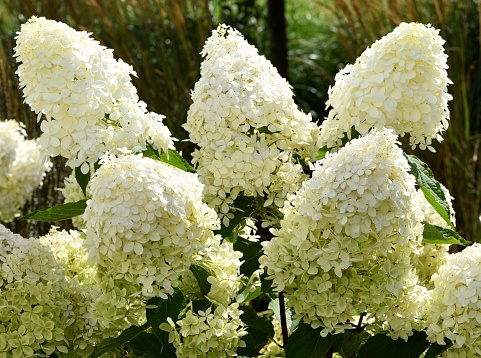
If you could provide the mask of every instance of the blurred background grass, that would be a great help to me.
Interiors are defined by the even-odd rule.
[[[429,164],[438,179],[448,187],[455,198],[458,231],[469,240],[481,241],[479,216],[480,212],[481,192],[479,155],[481,140],[481,118],[480,22],[481,0],[285,0],[288,46],[288,78],[293,87],[298,105],[320,123],[326,114],[327,91],[339,69],[352,62],[369,45],[390,31],[402,21],[415,21],[432,24],[441,31],[449,58],[449,75],[454,83],[449,89],[454,98],[450,103],[451,125],[442,144],[436,146],[437,153],[421,152],[416,154]],[[188,135],[181,129],[190,101],[189,93],[198,79],[201,59],[199,54],[205,40],[218,23],[223,22],[235,27],[268,58],[270,41],[268,27],[267,0],[4,0],[0,0],[0,119],[14,118],[25,123],[30,138],[38,137],[39,131],[35,116],[24,104],[15,73],[15,64],[12,58],[15,32],[32,14],[65,22],[76,29],[91,32],[102,44],[115,50],[114,54],[133,66],[139,76],[133,80],[138,90],[140,98],[148,104],[148,109],[165,115],[167,124],[176,138],[185,139]],[[43,186],[23,209],[24,213],[63,202],[61,195],[56,188],[63,186],[63,178],[70,173],[64,167],[62,159],[55,159],[55,167],[49,174]],[[48,231],[49,224],[15,221],[9,225],[14,231],[26,236],[43,234]],[[193,148],[186,142],[178,141],[178,148],[187,156]],[[65,228],[70,225],[66,222],[58,224]]]

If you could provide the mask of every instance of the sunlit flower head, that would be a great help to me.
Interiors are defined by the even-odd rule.
[[[222,24],[212,32],[212,36],[206,41],[202,54],[205,58],[201,66],[201,78],[196,84],[192,94],[193,103],[188,112],[187,123],[183,126],[189,132],[190,140],[198,145],[199,149],[193,153],[193,161],[197,165],[200,179],[206,186],[207,201],[221,213],[226,213],[233,201],[240,192],[250,196],[263,195],[271,192],[269,188],[281,166],[288,162],[293,162],[292,154],[296,153],[307,160],[312,160],[316,155],[316,145],[319,129],[311,120],[310,116],[299,111],[293,100],[293,92],[287,81],[281,77],[273,65],[264,57],[259,55],[257,49],[246,41],[239,32]],[[278,185],[276,191],[281,204],[285,198],[285,190]],[[293,168],[298,175],[297,166],[284,166],[282,173]],[[285,188],[290,187],[293,178],[289,177]],[[274,197],[269,200],[277,202]]]
[[[21,208],[33,194],[34,190],[42,184],[45,174],[51,167],[51,161],[43,161],[40,149],[35,140],[29,140],[25,139],[25,131],[17,121],[10,120],[5,122],[0,121],[0,221],[12,221],[20,212]]]
[[[344,136],[354,130],[362,135],[366,134],[372,129],[386,127],[394,129],[395,133],[401,136],[408,134],[411,146],[432,150],[432,139],[443,140],[441,135],[448,127],[449,111],[447,103],[453,97],[447,93],[447,85],[452,83],[447,74],[447,56],[444,52],[443,45],[445,41],[439,35],[439,30],[419,23],[402,23],[393,31],[376,42],[362,53],[353,65],[348,65],[336,75],[335,85],[329,90],[329,98],[326,104],[331,107],[328,117],[322,124],[319,146],[331,148],[339,147]]]
[[[468,352],[467,358],[481,355],[481,343],[479,339],[481,335],[481,248],[480,244],[474,244],[461,252],[449,255],[445,263],[432,278],[434,289],[430,291],[425,314],[428,338],[432,342],[436,342],[442,345],[446,344],[448,338],[453,344],[453,352]],[[457,356],[451,354],[447,356]]]
[[[85,31],[77,31],[63,23],[34,16],[22,26],[16,38],[15,57],[20,64],[17,71],[26,102],[39,116],[43,113],[47,118],[41,122],[42,133],[40,140],[42,147],[52,156],[60,155],[68,159],[67,164],[73,168],[81,166],[84,173],[107,151],[116,151],[117,148],[143,146],[147,143],[165,151],[172,146],[172,139],[169,131],[162,122],[162,116],[147,112],[145,103],[139,101],[136,89],[131,82],[130,76],[137,76],[131,66],[113,57],[113,51],[102,46]]]
[[[325,335],[332,329],[342,330],[357,312],[379,312],[387,310],[389,306],[406,287],[406,280],[410,280],[410,254],[420,239],[422,228],[422,216],[413,199],[415,188],[414,178],[409,172],[409,165],[391,130],[383,129],[351,141],[337,152],[328,155],[322,160],[314,164],[312,178],[304,182],[301,189],[284,206],[280,229],[273,231],[274,239],[265,243],[265,255],[260,258],[261,265],[265,266],[276,290],[284,291],[298,314],[314,326],[326,327]]]
[[[217,228],[217,218],[212,209],[202,202],[202,185],[195,174],[185,172],[168,164],[138,155],[123,155],[119,157],[109,156],[104,158],[100,167],[89,183],[89,194],[92,198],[87,201],[87,208],[83,216],[86,226],[86,237],[85,245],[89,252],[89,262],[98,265],[103,276],[136,288],[141,295],[148,297],[170,294],[178,283],[178,276],[188,269],[192,261],[192,256],[204,248],[213,238],[212,230]]]

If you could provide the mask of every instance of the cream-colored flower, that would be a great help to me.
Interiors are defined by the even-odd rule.
[[[273,230],[274,238],[269,242],[264,243],[265,253],[258,261],[266,268],[276,291],[284,291],[296,313],[315,328],[324,326],[323,335],[333,331],[340,332],[347,327],[345,322],[352,321],[354,316],[360,312],[381,316],[387,313],[390,307],[398,304],[398,297],[417,281],[411,277],[410,255],[420,239],[422,231],[422,214],[413,199],[415,191],[415,179],[409,172],[409,165],[391,130],[383,129],[351,141],[337,152],[328,155],[322,160],[312,165],[313,173],[312,178],[304,182],[301,189],[284,205],[280,229]]]
[[[220,305],[215,308],[209,308],[205,311],[200,311],[196,314],[193,310],[188,310],[183,318],[176,322],[178,328],[172,323],[170,338],[173,342],[178,357],[193,358],[203,358],[226,357],[237,356],[236,351],[239,346],[246,346],[241,337],[247,334],[243,323],[240,318],[242,311],[239,310],[237,303],[226,306]]]
[[[468,357],[481,356],[481,343],[479,339],[481,335],[481,269],[480,265],[481,259],[481,248],[480,244],[474,244],[460,252],[448,256],[446,261],[432,277],[434,288],[429,294],[425,314],[428,338],[432,342],[436,342],[442,345],[446,344],[446,338],[452,341],[453,346],[450,350],[454,352],[464,353]],[[456,356],[451,353],[446,356]]]
[[[322,125],[319,147],[335,148],[341,146],[342,138],[346,135],[350,136],[352,129],[364,136],[373,128],[379,129],[385,127],[394,129],[395,133],[401,136],[408,134],[411,146],[432,150],[432,139],[443,140],[441,135],[448,127],[449,111],[447,103],[452,97],[447,91],[447,85],[453,82],[447,77],[447,56],[444,52],[443,45],[445,41],[439,35],[439,30],[417,23],[401,23],[396,29],[376,42],[362,53],[353,65],[348,65],[336,75],[335,84],[329,91],[329,98],[326,104],[332,107],[327,118]]]
[[[168,164],[138,155],[123,155],[119,157],[109,156],[104,158],[102,164],[89,183],[89,198],[83,218],[86,224],[86,236],[85,245],[89,252],[89,262],[98,266],[100,275],[114,280],[114,287],[128,286],[144,297],[160,296],[166,298],[179,283],[178,277],[188,270],[193,260],[192,256],[205,248],[213,239],[213,229],[217,229],[217,218],[212,209],[202,202],[202,185],[195,174],[185,172]]]
[[[24,138],[26,134],[20,123],[14,120],[0,121],[0,220],[5,222],[12,221],[15,217],[19,215],[20,209],[27,201],[31,196],[34,190],[41,185],[46,172],[51,168],[51,161],[43,161],[40,149],[35,140],[28,140]]]
[[[113,51],[102,46],[85,31],[77,31],[63,23],[33,16],[27,23],[23,24],[16,38],[15,57],[20,64],[17,71],[26,102],[38,115],[45,114],[46,118],[41,124],[40,145],[52,156],[60,155],[68,159],[67,164],[73,168],[81,166],[84,174],[108,151],[116,152],[120,148],[145,147],[146,143],[150,143],[156,148],[165,151],[173,145],[169,130],[162,122],[163,116],[147,111],[145,103],[139,100],[136,89],[131,82],[130,76],[137,76],[131,66],[113,57]]]
[[[306,177],[299,174],[299,169],[293,158],[293,152],[310,161],[317,155],[316,142],[320,130],[311,120],[310,116],[300,112],[294,102],[291,87],[266,58],[259,55],[256,48],[248,44],[239,32],[224,25],[220,25],[206,42],[202,54],[205,58],[201,66],[201,78],[196,84],[192,94],[193,103],[188,112],[187,123],[183,126],[190,134],[190,140],[198,145],[199,149],[193,153],[193,162],[197,165],[200,180],[206,185],[205,192],[207,202],[222,215],[227,213],[236,197],[241,193],[250,196],[271,194],[268,200],[276,204],[283,203],[287,191]],[[276,183],[274,191],[269,188],[273,182],[282,180],[285,176],[288,183]],[[295,172],[292,175],[286,172],[291,169]],[[276,176],[279,171],[283,176]]]

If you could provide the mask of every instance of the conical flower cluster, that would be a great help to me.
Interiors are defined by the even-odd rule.
[[[196,84],[192,94],[193,103],[189,110],[185,128],[190,134],[190,140],[200,147],[193,154],[194,162],[197,166],[200,180],[206,185],[205,192],[208,203],[222,213],[227,213],[234,199],[241,193],[251,196],[267,196],[270,203],[277,199],[276,203],[282,203],[293,184],[297,188],[306,177],[302,175],[301,166],[296,163],[292,155],[297,154],[309,161],[317,155],[315,146],[319,129],[311,120],[310,116],[299,111],[293,100],[293,95],[290,85],[279,74],[269,61],[259,54],[256,48],[248,44],[239,32],[221,24],[206,42],[202,54],[205,58],[201,66],[201,78]],[[271,186],[280,170],[283,174],[284,184],[276,182],[275,189],[271,191]]]
[[[261,264],[265,266],[276,290],[284,291],[295,311],[314,327],[323,326],[325,335],[333,329],[342,330],[358,311],[381,316],[395,303],[398,295],[410,285],[415,284],[411,276],[410,254],[417,245],[422,231],[422,214],[415,205],[413,198],[415,191],[414,177],[408,173],[409,165],[391,130],[383,129],[351,141],[336,153],[329,154],[322,160],[314,164],[312,178],[304,182],[302,187],[283,208],[284,217],[279,230],[273,230],[274,238],[265,244],[265,256],[260,258]]]
[[[42,134],[40,138],[40,145],[52,156],[60,155],[68,159],[67,164],[73,168],[81,166],[84,173],[108,151],[115,151],[119,148],[145,147],[146,143],[150,143],[157,149],[167,150],[173,143],[168,129],[162,122],[163,116],[147,111],[145,103],[141,102],[129,76],[136,75],[131,66],[113,57],[113,51],[102,46],[84,31],[77,31],[63,23],[35,16],[22,26],[16,39],[15,56],[20,64],[17,71],[26,102],[38,115],[45,114],[46,118],[41,124]]]
[[[391,128],[400,136],[409,135],[410,144],[414,147],[433,150],[431,146],[433,139],[442,140],[441,133],[448,128],[449,111],[447,103],[453,97],[447,93],[447,85],[452,83],[447,75],[447,56],[444,52],[443,45],[445,41],[439,36],[439,30],[417,23],[402,23],[391,32],[365,50],[353,65],[348,65],[336,75],[335,84],[329,91],[329,98],[325,105],[332,107],[327,118],[321,127],[320,147],[334,148],[341,146],[342,140],[346,135],[350,138],[353,130],[363,136],[374,128]]]

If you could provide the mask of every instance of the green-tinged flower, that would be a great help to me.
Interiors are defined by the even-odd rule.
[[[193,162],[197,165],[200,180],[206,185],[205,189],[206,199],[210,206],[218,211],[227,225],[229,216],[223,216],[228,212],[233,201],[241,192],[245,195],[253,196],[266,194],[270,203],[282,205],[288,191],[297,189],[306,176],[301,173],[300,166],[295,164],[293,152],[310,161],[317,155],[316,142],[320,130],[311,120],[310,116],[299,111],[293,100],[293,92],[287,81],[281,77],[273,65],[264,57],[259,55],[256,48],[248,44],[239,32],[224,25],[220,25],[206,42],[202,54],[205,58],[201,66],[201,78],[196,84],[192,93],[193,103],[188,112],[187,122],[184,126],[189,133],[191,141],[200,147],[193,154]]]
[[[360,312],[381,317],[399,303],[398,297],[407,289],[418,282],[412,277],[410,255],[420,239],[422,230],[422,214],[413,199],[415,191],[415,179],[409,172],[409,165],[397,143],[397,137],[389,130],[383,129],[351,141],[337,152],[329,154],[322,160],[312,165],[313,173],[312,178],[304,182],[301,188],[282,209],[284,215],[279,229],[272,230],[274,237],[270,242],[264,243],[265,253],[259,260],[273,281],[273,287],[278,291],[284,291],[296,313],[315,328],[323,326],[323,336],[332,331],[339,332],[350,326],[354,316]],[[398,333],[406,338],[411,326],[406,323],[407,331]]]
[[[215,308],[209,308],[205,311],[200,311],[196,313],[190,309],[186,312],[185,316],[174,324],[173,320],[169,320],[170,326],[166,324],[162,325],[163,329],[170,331],[169,340],[174,344],[176,351],[178,357],[191,358],[212,358],[237,356],[236,351],[239,346],[246,346],[241,337],[247,334],[243,323],[240,318],[241,311],[239,309],[237,303],[226,306],[220,305]]]
[[[52,167],[50,161],[45,161],[35,140],[25,140],[26,134],[21,124],[14,120],[8,120],[6,121],[0,121],[0,221],[8,222],[13,220],[19,213],[20,209],[30,197],[35,189],[41,185],[46,172]]]
[[[446,344],[446,338],[452,341],[453,345],[446,357],[475,357],[481,355],[481,342],[479,338],[481,334],[481,245],[475,243],[461,252],[449,255],[446,261],[432,277],[434,288],[429,293],[425,313],[428,338],[431,342],[436,342],[442,345]]]
[[[68,283],[61,267],[56,261],[52,252],[37,239],[26,239],[18,235],[14,234],[0,224],[0,260],[1,264],[0,277],[0,351],[8,357],[27,357],[36,354],[66,353],[68,344],[65,334],[65,330],[70,323],[67,318],[72,311],[71,303],[64,293],[68,288]]]
[[[131,66],[113,57],[113,51],[102,46],[85,31],[77,31],[63,23],[34,16],[22,26],[16,38],[15,57],[20,64],[17,71],[26,102],[37,114],[46,114],[46,119],[41,122],[40,145],[52,156],[61,155],[67,159],[67,164],[73,168],[82,166],[82,172],[86,173],[108,151],[116,152],[121,148],[131,149],[137,146],[145,147],[146,143],[150,143],[157,149],[166,150],[174,145],[168,129],[162,122],[163,116],[147,111],[145,102],[139,101],[136,89],[131,82],[130,76],[137,76]]]
[[[202,202],[202,185],[195,174],[185,172],[168,164],[138,155],[123,155],[119,157],[109,156],[104,158],[102,164],[89,183],[89,193],[92,198],[88,200],[86,210],[83,216],[86,226],[86,235],[85,246],[89,253],[89,262],[98,266],[98,271],[102,281],[114,280],[114,287],[118,287],[117,282],[144,297],[158,296],[166,298],[179,283],[178,278],[193,264],[193,255],[206,248],[214,238],[213,230],[219,227],[215,212]]]
[[[443,45],[445,41],[439,35],[439,30],[417,23],[401,23],[396,29],[376,42],[362,53],[353,65],[348,65],[336,75],[335,84],[329,91],[329,99],[325,104],[332,107],[326,120],[322,123],[319,147],[335,148],[341,146],[343,137],[351,134],[352,128],[363,136],[375,128],[380,129],[384,127],[391,128],[401,137],[408,133],[411,146],[434,151],[431,146],[433,138],[442,141],[442,134],[448,127],[449,111],[447,103],[452,97],[447,91],[448,84],[452,83],[447,74],[447,56],[444,52]]]

